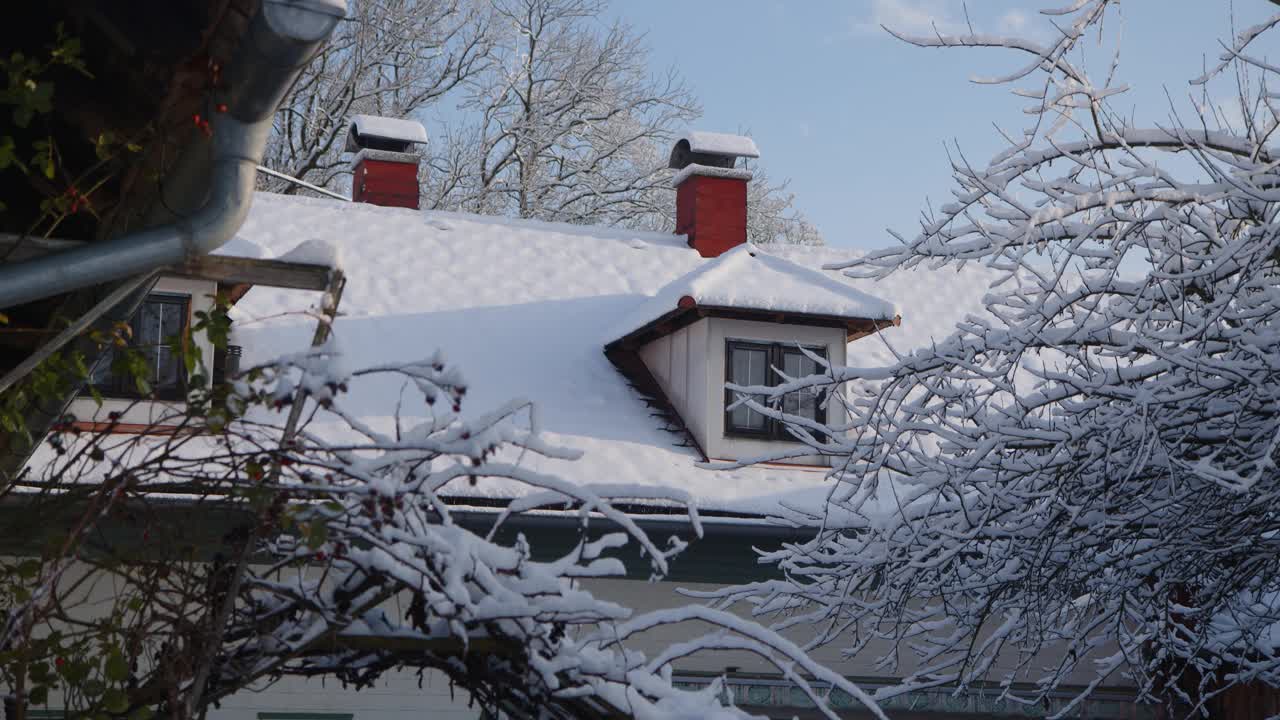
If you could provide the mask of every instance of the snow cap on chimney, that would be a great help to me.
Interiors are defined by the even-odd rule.
[[[419,205],[418,156],[412,152],[412,145],[426,143],[428,138],[424,126],[417,121],[356,114],[352,121],[345,146],[346,151],[355,153],[353,160],[352,200],[356,202],[363,202],[385,206],[417,209]]]
[[[671,184],[677,189],[676,233],[687,235],[689,244],[704,257],[716,257],[746,241],[747,198],[746,185],[753,175],[749,170],[734,167],[738,158],[759,158],[759,150],[750,137],[701,131],[689,131],[678,139],[670,154],[669,167],[678,171]]]

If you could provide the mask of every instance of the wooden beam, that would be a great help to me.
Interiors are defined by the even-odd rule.
[[[82,432],[117,434],[133,434],[163,436],[182,434],[198,435],[202,432],[202,428],[132,423],[83,421],[76,421],[69,424],[73,428]]]
[[[291,289],[326,290],[332,268],[324,265],[277,260],[205,255],[162,272],[167,274],[215,281],[232,285],[264,285]],[[0,233],[0,262],[14,262],[77,248],[86,244],[79,241],[51,238],[26,237]]]
[[[328,288],[333,269],[324,265],[292,262],[281,260],[272,260],[206,255],[161,272],[167,274],[209,280],[231,285],[261,285],[284,288],[321,291]]]

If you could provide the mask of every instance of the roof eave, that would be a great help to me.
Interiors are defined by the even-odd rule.
[[[783,324],[845,328],[847,343],[889,327],[901,325],[901,315],[890,318],[874,318],[738,307],[718,305],[701,305],[692,297],[687,295],[680,298],[676,307],[642,326],[605,345],[606,355],[612,350],[635,349],[656,339],[677,331],[705,317],[711,317],[750,320]]]

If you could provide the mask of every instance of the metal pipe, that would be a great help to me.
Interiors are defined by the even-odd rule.
[[[169,176],[191,177],[190,166],[207,163],[209,167],[203,205],[188,214],[180,211],[169,224],[23,262],[0,266],[0,309],[152,271],[212,252],[232,238],[247,216],[253,193],[257,166],[261,159],[276,108],[293,81],[346,12],[345,0],[263,0],[225,77],[227,89],[215,91],[213,102],[228,109],[210,118],[211,144],[192,143]]]
[[[113,307],[127,299],[127,297],[152,278],[148,275],[143,275],[129,280],[121,284],[89,310],[13,368],[0,379],[0,393],[2,393],[31,372],[42,362],[59,350],[69,341],[87,329],[102,315]]]
[[[283,173],[276,171],[261,165],[256,169],[261,173],[284,180],[304,188],[344,202],[352,202],[351,198],[342,195]]]

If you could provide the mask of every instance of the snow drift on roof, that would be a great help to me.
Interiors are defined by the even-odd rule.
[[[620,338],[675,310],[682,297],[692,298],[697,305],[741,309],[878,320],[891,320],[899,313],[895,305],[872,296],[821,272],[761,251],[754,245],[744,244],[708,261],[662,288],[651,298],[637,307],[616,326],[609,340]]]
[[[758,158],[760,154],[756,145],[750,137],[731,134],[713,132],[689,130],[680,138],[689,142],[690,148],[693,152],[720,155],[754,158]]]
[[[414,143],[428,143],[428,138],[424,126],[418,121],[367,115],[355,115],[353,121],[357,133],[362,136],[368,136]]]

